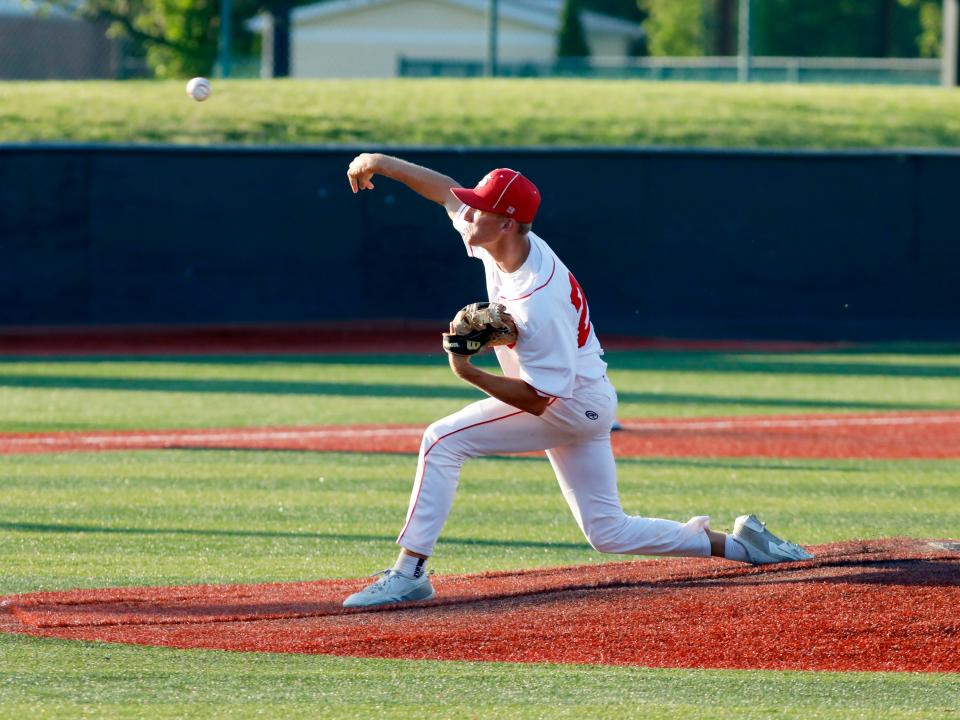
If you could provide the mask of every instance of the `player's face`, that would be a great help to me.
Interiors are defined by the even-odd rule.
[[[466,224],[464,235],[468,244],[472,246],[482,246],[487,245],[501,238],[505,232],[505,225],[509,226],[510,220],[501,215],[468,207],[463,217]]]

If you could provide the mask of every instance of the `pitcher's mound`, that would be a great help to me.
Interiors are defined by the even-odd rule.
[[[342,598],[366,584],[367,580],[339,580],[282,584],[108,589],[28,594],[3,598],[0,631],[39,636],[193,648],[428,659],[616,664],[657,667],[960,672],[960,541],[892,539],[814,546],[815,560],[753,568],[717,560],[658,560],[434,578],[437,599],[398,608],[361,611],[342,609]]]

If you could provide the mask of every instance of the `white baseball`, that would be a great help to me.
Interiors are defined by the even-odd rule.
[[[194,77],[186,84],[186,94],[197,101],[203,101],[210,97],[212,92],[212,88],[209,80],[203,77]]]

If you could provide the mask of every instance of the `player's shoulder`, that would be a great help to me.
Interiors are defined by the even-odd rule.
[[[539,280],[536,284],[544,289],[555,290],[562,289],[560,281],[564,280],[569,272],[561,259],[542,238],[530,232],[531,243],[534,243],[541,258],[537,274]]]
[[[555,267],[562,267],[563,263],[557,254],[547,242],[540,236],[531,231],[528,236],[532,246],[542,256],[541,271],[545,271],[548,273]]]
[[[454,227],[459,231],[461,230],[466,223],[464,216],[467,210],[467,206],[462,203],[456,206],[451,203],[444,206],[450,219]]]

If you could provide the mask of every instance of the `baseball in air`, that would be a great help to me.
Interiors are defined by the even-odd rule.
[[[203,77],[194,77],[186,84],[186,94],[197,101],[203,101],[209,98],[212,92],[212,88],[209,80]]]

